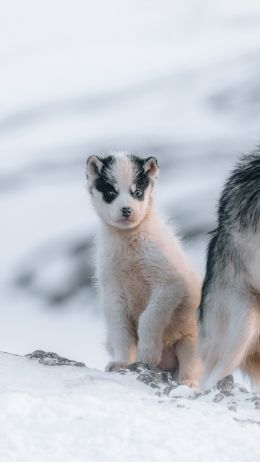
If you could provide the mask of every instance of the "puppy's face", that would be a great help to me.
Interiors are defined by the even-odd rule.
[[[142,159],[132,155],[122,154],[118,154],[105,157],[89,156],[87,163],[87,174],[89,190],[92,197],[92,201],[99,216],[109,225],[121,229],[133,228],[141,223],[152,203],[152,195],[154,183],[157,176],[158,170],[157,160],[153,157]]]

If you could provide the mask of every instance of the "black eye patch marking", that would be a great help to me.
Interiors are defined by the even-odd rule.
[[[116,191],[115,186],[111,183],[115,183],[115,179],[112,177],[111,172],[112,167],[115,162],[115,158],[113,156],[109,156],[105,158],[100,158],[103,165],[101,171],[99,172],[94,184],[97,190],[102,193],[104,201],[109,204],[113,202],[113,200],[119,195],[118,191]]]
[[[103,164],[102,167],[100,174],[103,176],[108,174],[109,171],[112,167],[114,163],[115,165],[116,160],[114,156],[110,155],[108,156],[103,158],[99,158],[99,159],[102,163]]]
[[[113,202],[113,200],[117,197],[119,193],[118,192],[113,185],[107,182],[105,178],[100,176],[100,177],[96,179],[95,184],[96,189],[100,192],[102,193],[104,201],[109,204]]]
[[[136,187],[135,191],[131,193],[132,196],[137,199],[141,201],[145,199],[144,198],[145,190],[148,188],[150,181],[148,173],[144,171],[144,165],[146,161],[145,159],[141,159],[136,156],[132,155],[131,157],[131,161],[132,161],[135,167],[136,172],[134,180],[135,187]]]

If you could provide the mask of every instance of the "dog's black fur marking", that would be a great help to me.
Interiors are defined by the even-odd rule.
[[[207,255],[206,274],[203,282],[201,302],[199,308],[199,321],[201,322],[203,321],[204,313],[204,309],[202,301],[204,301],[207,291],[209,285],[214,273],[213,268],[214,255],[216,247],[218,235],[217,234],[217,230],[213,231],[213,236],[210,241],[208,245]]]
[[[134,183],[137,189],[143,192],[140,196],[134,197],[138,200],[143,201],[144,199],[145,190],[148,188],[150,181],[149,171],[145,172],[144,167],[146,163],[151,157],[144,159],[142,159],[134,155],[131,155],[130,158],[131,162],[135,165],[137,173],[136,174],[134,179]],[[156,162],[158,161],[154,158]]]
[[[247,156],[243,156],[237,167],[235,169],[226,183],[219,204],[219,224],[233,224],[234,220],[239,224],[239,230],[242,231],[247,229],[255,233],[259,225],[260,215],[260,148],[256,152]]]
[[[97,177],[94,183],[94,187],[100,192],[102,193],[104,201],[109,204],[113,202],[119,193],[115,188],[116,180],[111,174],[112,166],[116,162],[116,158],[112,155],[108,156],[103,158],[99,157],[98,156],[98,160],[102,163],[102,167],[100,171],[97,166],[94,166]],[[151,180],[150,175],[148,170],[146,173],[144,167],[146,163],[151,157],[144,159],[142,159],[134,155],[129,155],[129,159],[134,165],[136,173],[133,181],[135,185],[137,190],[141,191],[141,194],[137,196],[138,195],[130,191],[134,198],[140,201],[144,200],[145,191],[148,187]],[[157,162],[156,158],[153,157],[153,159]],[[92,195],[92,187],[90,192]]]
[[[102,162],[102,166],[101,170],[97,172],[97,178],[95,181],[95,186],[98,191],[102,193],[104,201],[109,204],[113,202],[118,195],[118,190],[117,192],[113,184],[116,180],[111,177],[110,170],[116,160],[113,156],[108,156],[104,158],[97,158]]]
[[[201,302],[199,308],[199,321],[203,323],[206,298],[211,289],[212,284],[214,280],[228,265],[232,265],[232,270],[236,272],[243,264],[239,252],[232,237],[234,230],[241,234],[247,231],[254,233],[259,232],[260,222],[260,147],[254,153],[243,157],[234,170],[227,181],[220,199],[218,209],[218,225],[208,245],[206,275],[203,284]]]

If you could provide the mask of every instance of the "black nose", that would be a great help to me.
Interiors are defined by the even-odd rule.
[[[132,212],[130,207],[123,207],[122,210],[122,215],[124,218],[128,218],[131,214],[131,212]]]

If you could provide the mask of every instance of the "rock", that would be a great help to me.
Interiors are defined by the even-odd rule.
[[[138,362],[137,362],[130,364],[127,368],[127,370],[132,371],[130,372],[140,373],[144,371],[145,370],[156,370],[154,369],[146,363]]]
[[[174,373],[170,371],[163,371],[157,368],[150,367],[148,364],[136,362],[128,366],[127,370],[128,370],[137,374],[137,380],[141,381],[154,387],[159,384],[166,385],[170,385],[174,382],[175,384],[174,377]]]
[[[178,385],[177,382],[173,382],[172,385],[166,386],[163,391],[163,393],[164,395],[169,397],[172,391],[176,389]]]
[[[169,388],[173,389],[177,387],[177,384],[174,379],[174,373],[170,371],[163,371],[157,368],[155,368],[145,363],[138,362],[131,364],[125,369],[121,369],[114,371],[123,374],[127,374],[129,371],[135,374],[137,380],[146,384],[154,388],[160,388],[163,386],[167,385],[166,395],[170,393]]]
[[[222,393],[218,393],[216,396],[215,394],[215,398],[214,396],[213,402],[218,403],[224,399],[224,395]]]
[[[228,408],[230,411],[237,412],[237,409],[235,405],[231,405],[229,406],[228,407]]]
[[[234,389],[235,385],[234,383],[234,379],[232,375],[228,375],[222,379],[217,383],[217,389],[225,395],[231,395],[231,393]]]
[[[25,355],[28,358],[32,359],[36,359],[40,362],[38,363],[49,366],[69,366],[86,367],[84,363],[75,361],[62,357],[55,353],[50,352],[46,352],[42,350],[37,350],[32,353]]]

